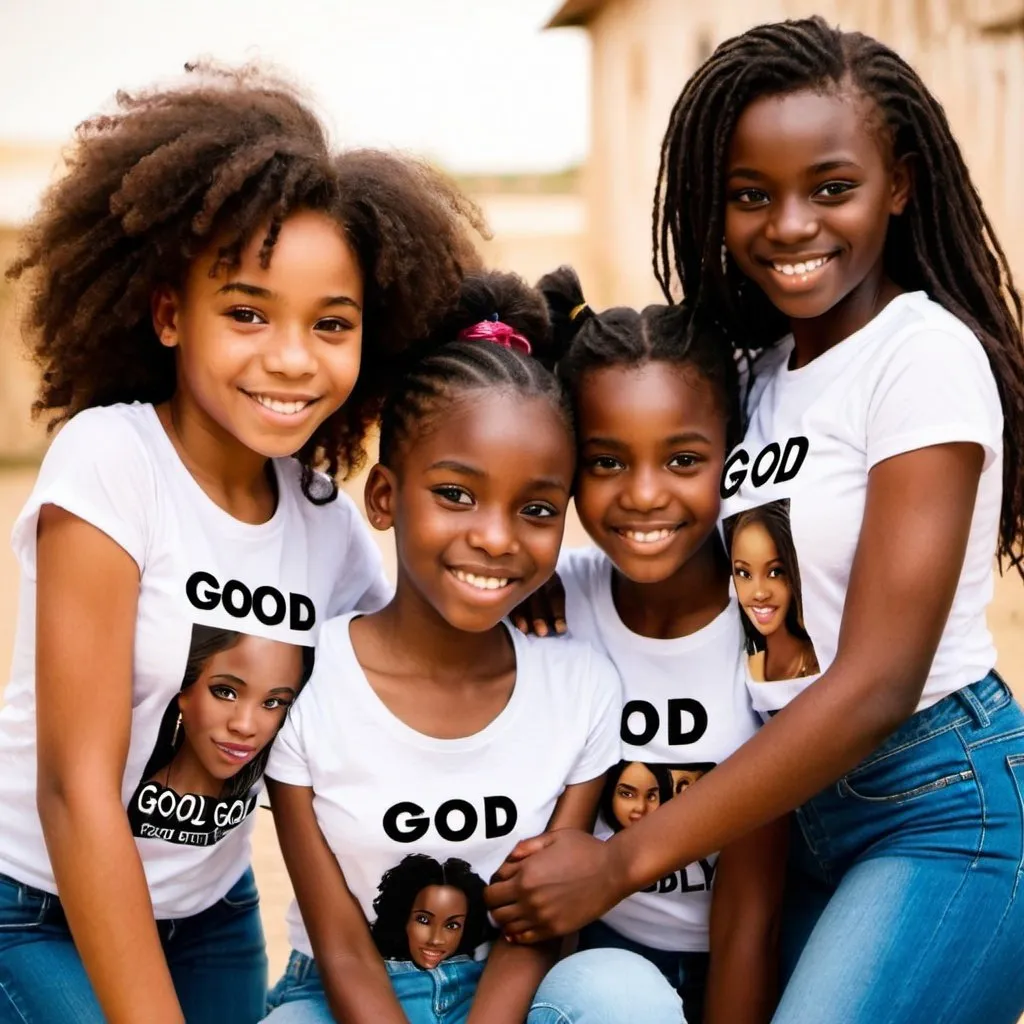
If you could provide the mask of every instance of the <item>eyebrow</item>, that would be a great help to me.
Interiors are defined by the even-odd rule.
[[[670,446],[694,442],[711,443],[710,438],[698,431],[687,431],[682,433],[673,435],[667,438],[663,443]],[[610,448],[625,449],[629,447],[627,443],[614,438],[594,436],[584,438],[583,445],[592,445]]]
[[[487,475],[484,470],[453,460],[440,460],[428,466],[428,470],[443,470],[481,479]],[[524,485],[524,490],[544,489],[553,489],[566,492],[570,490],[570,485],[563,481],[549,477],[540,477],[529,481]]]
[[[259,286],[240,281],[231,281],[219,288],[217,294],[239,293],[251,297],[266,299],[273,299],[277,296],[270,290]],[[344,295],[325,297],[319,305],[323,308],[340,305],[351,307],[361,312],[362,306],[352,298]]]
[[[821,174],[847,167],[854,167],[861,170],[861,165],[853,159],[848,157],[842,157],[822,161],[810,166],[807,170],[812,174]],[[752,168],[742,166],[731,169],[728,174],[727,178],[741,177],[759,181],[766,180],[768,176]]]

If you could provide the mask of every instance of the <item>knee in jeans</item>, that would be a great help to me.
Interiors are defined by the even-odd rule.
[[[587,950],[573,955],[555,965],[539,987],[527,1024],[635,1024],[638,1020],[648,1024],[685,1024],[680,998],[655,966],[637,954],[625,950],[608,948]]]

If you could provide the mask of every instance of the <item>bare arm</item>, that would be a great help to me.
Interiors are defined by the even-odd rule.
[[[603,848],[571,834],[540,837],[517,850],[524,860],[504,866],[502,883],[489,887],[488,899],[505,931],[531,940],[570,931],[678,866],[723,848],[748,832],[793,810],[855,766],[914,712],[947,618],[963,563],[984,455],[980,445],[961,443],[934,446],[900,455],[877,464],[869,474],[865,513],[848,589],[836,659],[825,673],[733,755],[688,789],[686,801],[671,801],[663,809],[612,838]]]
[[[530,946],[509,943],[500,938],[495,943],[489,956],[466,1024],[523,1024],[536,991],[547,972],[557,959],[561,943],[551,942]],[[549,831],[572,829],[590,831],[593,826],[604,777],[567,787],[558,801],[549,824]]]
[[[313,809],[313,789],[268,780],[267,784],[279,841],[334,1019],[350,1024],[406,1024],[406,1018],[395,995],[380,954],[373,941],[362,909],[348,888],[340,866],[322,834]]]
[[[40,510],[37,549],[36,663],[38,755],[37,806],[62,905],[75,943],[105,1017],[113,1024],[134,1024],[142,1019],[157,1024],[180,1024],[184,1021],[160,943],[143,868],[122,802],[121,791],[131,728],[133,653],[140,576],[134,560],[105,533],[57,506],[47,505]]]
[[[774,1012],[778,996],[778,934],[788,849],[789,821],[788,816],[752,832],[723,850],[718,859],[713,892],[710,927],[710,962],[704,1024],[768,1024]]]

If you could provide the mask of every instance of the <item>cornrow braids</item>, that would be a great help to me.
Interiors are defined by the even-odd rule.
[[[350,400],[320,426],[297,456],[303,470],[302,487],[307,498],[320,504],[335,497],[334,477],[357,470],[364,458],[364,437],[377,416],[395,358],[447,314],[466,269],[477,265],[469,229],[483,230],[478,210],[435,171],[415,161],[370,150],[332,154],[319,119],[292,86],[250,65],[235,70],[197,64],[180,87],[118,94],[115,112],[84,121],[67,156],[67,173],[50,188],[24,237],[21,256],[7,270],[8,279],[31,278],[24,328],[43,376],[34,414],[51,413],[50,428],[87,408],[134,401],[160,403],[177,389],[175,353],[158,342],[151,322],[150,299],[158,285],[182,286],[192,261],[216,245],[213,273],[237,268],[248,244],[262,231],[259,261],[268,266],[284,220],[298,209],[322,212],[341,226],[364,274],[364,314],[361,370]],[[331,482],[313,471],[324,468]]]
[[[586,305],[579,278],[571,267],[563,266],[541,278],[537,286],[547,302],[552,325],[554,347],[559,353],[557,373],[575,406],[581,380],[589,370],[612,366],[636,367],[657,361],[692,367],[717,390],[727,418],[727,443],[729,447],[740,441],[739,390],[736,362],[714,325],[697,318],[689,304],[650,305],[640,311],[625,307],[617,307],[598,313]]]
[[[748,366],[759,351],[774,344],[789,331],[785,317],[723,255],[726,158],[739,116],[754,99],[806,89],[841,90],[851,86],[875,103],[896,159],[913,160],[913,192],[904,214],[891,220],[885,248],[886,273],[906,290],[922,290],[975,331],[987,353],[999,391],[1004,415],[1004,480],[998,555],[1024,575],[1024,344],[1022,340],[1022,305],[1007,261],[941,107],[913,69],[887,46],[863,34],[842,32],[816,18],[761,25],[721,44],[689,80],[673,109],[662,146],[653,217],[654,270],[668,301],[677,289],[720,324],[725,337]]]
[[[554,356],[551,346],[549,321],[543,298],[514,273],[487,272],[465,278],[456,308],[434,334],[426,340],[383,404],[380,429],[380,462],[393,467],[409,437],[424,430],[458,393],[489,390],[509,390],[525,398],[541,397],[549,400],[564,418],[570,434],[572,421],[569,403],[553,370]],[[495,318],[529,340],[531,355],[485,340],[459,340],[460,331]]]

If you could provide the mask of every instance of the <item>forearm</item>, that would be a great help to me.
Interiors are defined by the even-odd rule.
[[[407,1024],[407,1019],[395,994],[382,959],[376,949],[343,950],[317,955],[316,962],[333,1017],[348,1024]]]
[[[556,961],[560,945],[558,941],[529,946],[513,945],[499,938],[495,942],[486,964],[466,1024],[521,1024],[525,1021],[535,994],[543,978]]]
[[[183,1024],[184,1020],[158,935],[144,872],[123,808],[117,798],[102,799],[80,788],[72,795],[40,790],[39,809],[46,842],[61,901],[76,947],[109,1024],[135,1024],[142,1019],[153,1024]]]
[[[742,747],[687,790],[686,799],[671,801],[638,823],[613,837],[608,844],[615,871],[614,887],[624,895],[644,888],[680,866],[706,857],[749,832],[795,809],[855,766],[913,712],[912,702],[848,684],[837,667],[803,692]],[[810,743],[809,737],[823,738]]]
[[[767,1024],[773,1015],[778,997],[778,958],[776,929],[772,927],[756,928],[745,927],[738,923],[712,940],[703,1024]]]

